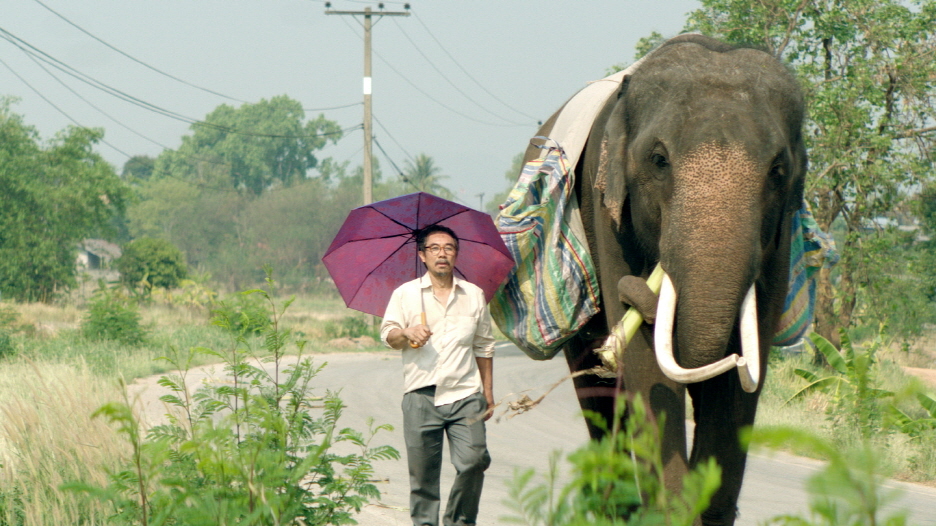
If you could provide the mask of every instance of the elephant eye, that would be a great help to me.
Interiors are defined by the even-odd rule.
[[[786,167],[782,159],[778,158],[772,163],[769,173],[769,177],[771,182],[778,187],[782,187],[786,179],[787,172]]]
[[[670,164],[666,157],[659,153],[653,153],[650,157],[650,162],[658,168],[662,170],[667,168]]]

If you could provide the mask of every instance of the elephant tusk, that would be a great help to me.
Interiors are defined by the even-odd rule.
[[[700,382],[706,380],[735,368],[742,359],[736,353],[726,357],[714,363],[693,369],[686,369],[679,366],[674,357],[673,351],[672,334],[676,304],[676,293],[671,280],[668,275],[664,273],[660,294],[654,331],[654,345],[657,361],[663,373],[672,380],[684,384]]]
[[[751,393],[757,390],[759,384],[760,370],[760,349],[758,331],[756,291],[753,284],[746,295],[741,307],[741,318],[740,325],[742,356],[738,361],[737,367],[742,387],[745,392]]]

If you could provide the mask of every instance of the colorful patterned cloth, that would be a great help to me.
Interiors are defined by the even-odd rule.
[[[816,295],[816,273],[823,267],[830,267],[837,263],[839,256],[836,251],[834,241],[831,236],[821,231],[811,212],[808,203],[804,200],[802,207],[798,213],[794,215],[792,229],[790,275],[789,291],[784,304],[784,311],[778,324],[772,344],[776,346],[788,346],[797,344],[809,328],[813,320]]]
[[[505,283],[496,293],[490,304],[491,315],[503,333],[515,344],[533,359],[551,359],[557,353],[563,342],[576,333],[599,309],[599,291],[595,269],[589,253],[573,187],[574,183],[569,162],[561,146],[548,147],[545,157],[527,163],[497,218],[497,228],[517,264]]]

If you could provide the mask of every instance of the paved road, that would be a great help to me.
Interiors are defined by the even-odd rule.
[[[533,411],[510,418],[491,419],[487,424],[489,445],[493,460],[487,474],[478,524],[486,526],[504,523],[500,518],[513,513],[504,502],[508,495],[508,483],[517,469],[534,468],[539,475],[546,473],[552,451],[572,452],[588,439],[570,383],[566,382],[555,390]],[[363,430],[368,417],[373,417],[378,424],[390,423],[396,431],[379,434],[374,444],[389,444],[405,454],[402,432],[401,400],[402,366],[398,354],[391,352],[316,355],[315,360],[329,362],[314,383],[318,391],[339,390],[346,405],[341,424]],[[751,454],[740,502],[739,526],[755,526],[772,517],[783,514],[808,515],[807,496],[803,489],[803,481],[823,466],[819,462],[783,454],[768,455]],[[512,394],[527,390],[534,399],[566,375],[564,360],[537,362],[530,360],[513,346],[501,345],[495,359],[495,399],[516,399]],[[362,526],[408,526],[408,485],[405,461],[380,461],[375,467],[382,495],[380,503],[367,506],[356,518]],[[912,510],[910,525],[936,526],[936,489],[894,482],[888,486],[903,491],[900,504]],[[161,393],[153,380],[132,385],[149,415],[159,415],[163,411],[156,399]],[[446,454],[442,483],[444,504],[451,483],[452,469]],[[217,378],[219,369],[208,368],[198,373],[201,378]],[[568,469],[564,460],[559,466]]]

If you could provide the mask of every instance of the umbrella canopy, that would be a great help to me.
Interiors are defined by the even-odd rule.
[[[347,306],[356,310],[382,317],[393,290],[403,283],[421,276],[425,271],[425,266],[417,256],[416,235],[420,229],[436,224],[451,228],[460,239],[455,275],[480,287],[488,302],[514,266],[514,262],[489,215],[462,205],[423,192],[419,192],[366,205],[352,210],[322,259]]]

